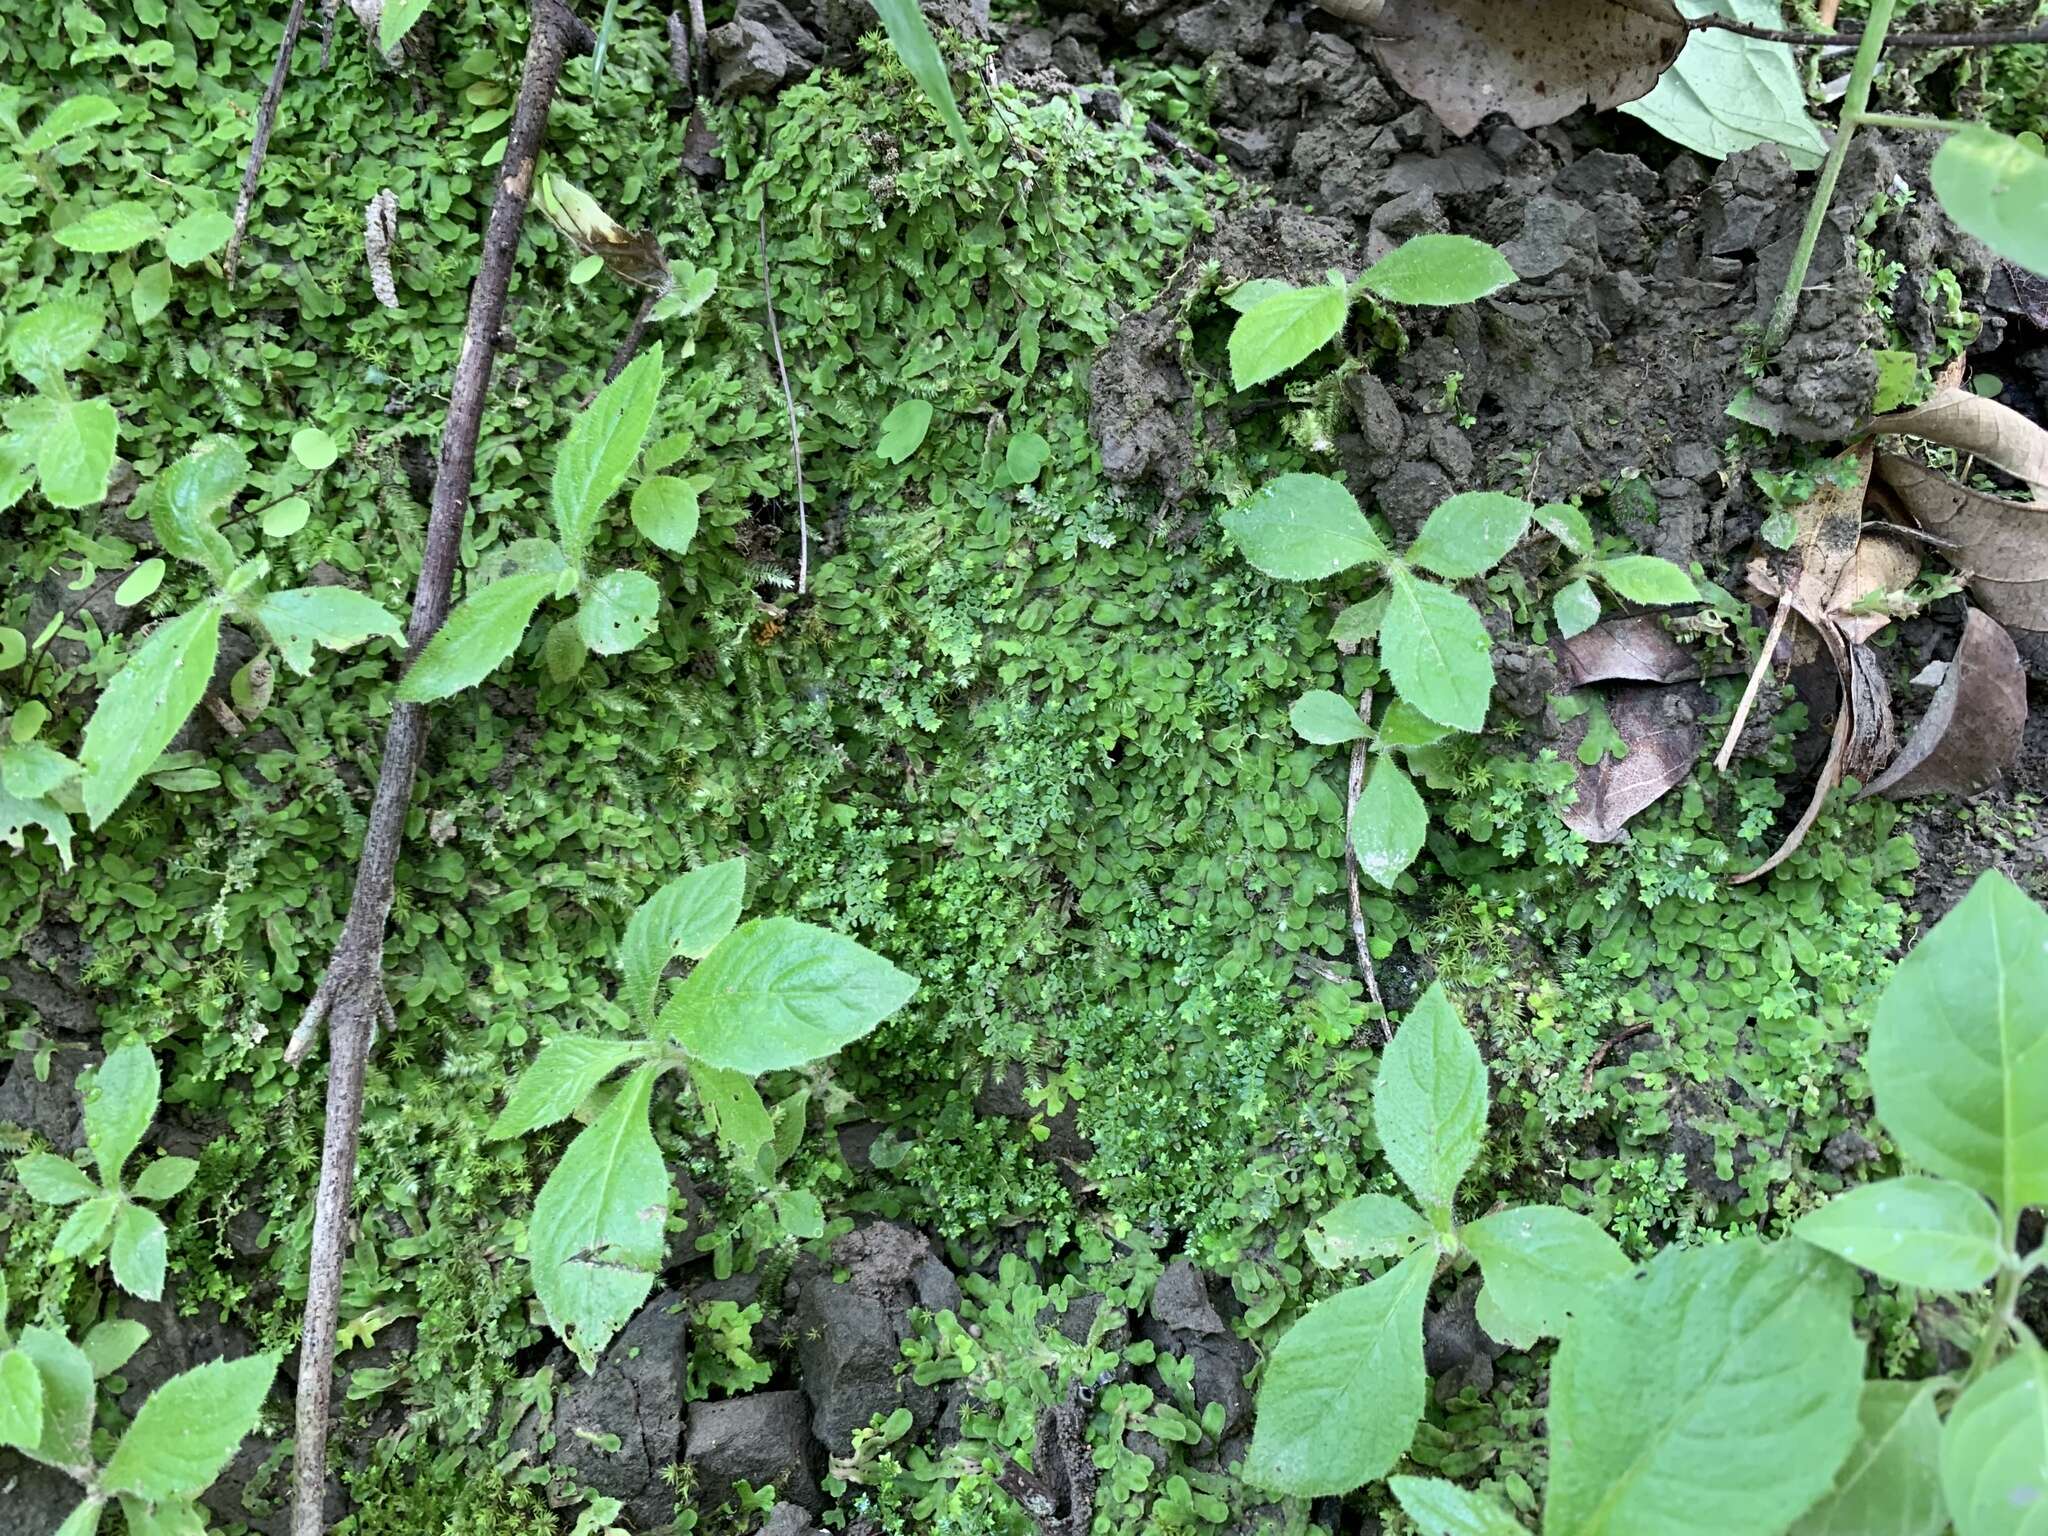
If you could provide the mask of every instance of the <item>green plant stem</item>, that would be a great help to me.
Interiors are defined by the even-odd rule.
[[[1972,1352],[1972,1361],[1959,1386],[1958,1396],[1966,1392],[2002,1356],[2001,1341],[2009,1341],[2017,1319],[2016,1300],[2025,1271],[2019,1266],[2009,1262],[2001,1267],[1994,1283],[1992,1312],[1981,1331]]]
[[[1876,113],[1865,113],[1860,118],[1860,126],[1886,128],[1904,131],[1945,133],[1962,131],[1971,124],[1932,117]]]
[[[1871,87],[1897,0],[1871,0],[1870,13],[1852,65],[1836,137],[1816,185],[1785,285],[1775,305],[1764,338],[1765,355],[1775,354],[1789,335],[1817,242],[1856,128],[1865,122]]]

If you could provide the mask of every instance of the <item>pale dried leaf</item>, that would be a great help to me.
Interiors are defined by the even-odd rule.
[[[587,255],[599,256],[613,276],[631,285],[663,293],[674,284],[657,238],[650,231],[636,231],[619,224],[588,194],[565,179],[551,174],[544,176],[534,191],[534,205],[550,223]]]
[[[1577,802],[1560,811],[1562,821],[1593,843],[1609,843],[1619,838],[1628,821],[1686,778],[1697,759],[1704,736],[1699,721],[1710,705],[1705,690],[1695,682],[1668,686],[1625,684],[1605,692],[1609,721],[1629,750],[1623,758],[1604,757],[1592,766],[1580,764],[1576,778]],[[1585,716],[1573,723],[1581,741],[1590,723]]]
[[[391,189],[384,189],[369,200],[365,208],[364,250],[374,292],[379,302],[387,308],[398,309],[399,303],[391,261],[391,253],[397,238],[397,201]]]
[[[1922,406],[1877,417],[1869,429],[1875,433],[1913,436],[1956,449],[1988,462],[2037,488],[2036,499],[2048,499],[2048,431],[2014,409],[1968,390],[1949,388],[1940,390]]]
[[[1864,518],[1864,504],[1873,461],[1873,446],[1867,441],[1856,447],[1853,471],[1842,485],[1824,479],[1814,496],[1794,509],[1799,532],[1791,553],[1800,570],[1793,588],[1794,605],[1817,612],[1826,610],[1859,546]]]
[[[1918,549],[1904,539],[1869,530],[1862,537],[1829,602],[1827,613],[1851,642],[1865,643],[1888,623],[1893,615],[1889,608],[1877,608],[1861,613],[1852,611],[1867,599],[1905,592],[1918,577],[1922,563]]]
[[[1882,662],[1868,646],[1854,642],[1848,646],[1849,669],[1848,690],[1842,705],[1850,713],[1850,732],[1844,751],[1842,772],[1867,783],[1891,761],[1898,750],[1888,677]]]
[[[1558,121],[1587,103],[1603,109],[1645,96],[1675,60],[1687,36],[1686,23],[1670,0],[1386,0],[1372,23],[1375,50],[1401,88],[1427,103],[1452,134],[1470,134],[1488,113],[1503,112],[1520,127],[1530,128]],[[1356,15],[1355,0],[1342,14]]]
[[[2013,502],[1970,489],[1909,459],[1888,454],[1879,457],[1879,475],[1916,524],[1940,541],[1943,554],[1968,576],[1968,587],[1991,618],[2012,629],[2048,631],[2048,503]]]
[[[2026,676],[2015,646],[2007,632],[1984,612],[1969,610],[1953,663],[1947,667],[1933,700],[1889,770],[1868,784],[1861,794],[1897,799],[1945,793],[1970,794],[1989,786],[2018,758],[2027,718]]]
[[[1574,637],[1559,640],[1553,645],[1568,682],[1574,687],[1602,681],[1635,681],[1670,683],[1698,677],[1700,671],[1694,654],[1674,640],[1659,621],[1646,615],[1601,622]]]

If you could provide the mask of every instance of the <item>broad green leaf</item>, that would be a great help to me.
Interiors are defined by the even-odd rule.
[[[1387,606],[1388,594],[1384,587],[1363,601],[1351,604],[1344,608],[1333,623],[1329,636],[1331,643],[1342,648],[1356,649],[1372,642],[1377,635]]]
[[[26,799],[36,799],[51,792],[78,774],[77,765],[70,759],[39,741],[32,740],[22,745],[0,747],[0,782],[10,794]]]
[[[1541,1337],[1557,1337],[1581,1309],[1588,1294],[1633,1268],[1617,1242],[1588,1217],[1556,1206],[1532,1205],[1499,1210],[1460,1228],[1460,1239],[1480,1263],[1493,1318],[1506,1332],[1487,1327],[1503,1342],[1527,1350]]]
[[[39,485],[45,498],[54,506],[73,510],[95,506],[104,501],[114,462],[119,418],[106,398],[43,402],[49,409],[33,444]]]
[[[1526,533],[1534,507],[1522,499],[1495,492],[1470,492],[1452,496],[1431,512],[1404,559],[1447,579],[1459,580],[1480,576],[1498,563]]]
[[[556,590],[557,575],[545,570],[529,570],[504,577],[468,595],[424,647],[400,683],[396,696],[403,702],[423,703],[445,698],[482,681],[515,652],[539,604]]]
[[[610,572],[589,585],[582,593],[577,614],[577,632],[589,650],[602,656],[627,652],[644,642],[657,626],[661,589],[646,573],[624,569]]]
[[[113,1223],[120,1204],[115,1195],[103,1194],[80,1203],[72,1212],[51,1242],[51,1253],[60,1258],[78,1258],[92,1251],[102,1242]]]
[[[160,1071],[151,1049],[139,1042],[130,1042],[110,1054],[82,1083],[84,1122],[88,1145],[94,1155],[107,1189],[117,1189],[124,1164],[141,1141],[156,1113],[160,1096]]]
[[[42,1326],[29,1326],[16,1341],[16,1350],[32,1359],[41,1380],[42,1430],[40,1441],[27,1452],[46,1464],[62,1467],[82,1467],[89,1464],[91,1431],[96,1403],[93,1375],[89,1358],[65,1337]]]
[[[67,1159],[48,1153],[34,1153],[20,1158],[15,1165],[16,1178],[31,1197],[46,1204],[64,1205],[91,1198],[100,1193],[100,1187],[82,1170]]]
[[[1375,737],[1375,746],[1383,752],[1392,748],[1425,747],[1435,744],[1451,733],[1450,729],[1429,719],[1403,700],[1395,697],[1383,712]]]
[[[1800,1218],[1793,1229],[1797,1236],[1885,1278],[1928,1289],[1953,1291],[1974,1289],[1989,1281],[2001,1262],[2002,1247],[1997,1216],[1979,1193],[1961,1184],[1910,1174],[1842,1192],[1826,1205]]]
[[[23,148],[29,154],[41,154],[61,142],[117,119],[119,110],[111,99],[95,94],[81,94],[67,99],[53,106],[24,141]]]
[[[405,36],[431,6],[433,0],[386,0],[378,18],[378,46],[380,51],[388,55],[393,53]]]
[[[1864,1384],[1859,1401],[1857,1440],[1828,1493],[1799,1519],[1789,1536],[1943,1536],[1949,1524],[1940,1481],[1941,1422],[1936,1407],[1935,1382],[1868,1381]]]
[[[1427,1380],[1422,1357],[1422,1315],[1437,1257],[1433,1250],[1411,1254],[1378,1280],[1342,1292],[1310,1308],[1281,1339],[1269,1358],[1258,1394],[1256,1423],[1243,1475],[1256,1487],[1304,1498],[1343,1493],[1384,1475],[1409,1448],[1423,1410]]]
[[[1415,578],[1404,566],[1392,566],[1388,609],[1380,627],[1379,655],[1401,698],[1432,720],[1460,731],[1482,731],[1494,683],[1490,639],[1476,610],[1456,592]]]
[[[293,434],[290,445],[292,455],[306,468],[316,472],[324,470],[336,462],[339,455],[339,448],[333,437],[321,427],[308,425],[299,429]]]
[[[124,1494],[117,1498],[127,1525],[127,1536],[209,1536],[206,1520],[196,1505],[187,1500],[174,1500],[151,1505]]]
[[[1538,505],[1532,513],[1533,520],[1560,543],[1569,554],[1583,556],[1591,551],[1595,542],[1591,527],[1583,512],[1570,503],[1553,503]]]
[[[1551,1471],[1544,1529],[1548,1536],[1775,1536],[1825,1493],[1855,1440],[1864,1350],[1849,1321],[1849,1270],[1800,1242],[1767,1246],[1746,1236],[1703,1248],[1667,1248],[1639,1272],[1596,1291],[1565,1333],[1551,1368],[1549,1412]]]
[[[120,1369],[149,1338],[149,1329],[140,1322],[130,1319],[113,1319],[95,1324],[79,1344],[90,1363],[95,1379],[102,1379]]]
[[[553,512],[563,554],[572,567],[580,570],[588,558],[605,506],[623,485],[638,460],[663,384],[662,350],[658,343],[637,356],[574,420],[556,460],[551,489]]]
[[[141,776],[151,768],[204,695],[216,661],[221,610],[210,602],[158,627],[107,685],[85,730],[80,757],[83,801],[91,827],[98,828],[118,809]]]
[[[775,1125],[751,1079],[743,1073],[692,1062],[688,1068],[702,1108],[711,1121],[715,1134],[737,1154],[742,1164],[751,1170],[774,1138]]]
[[[1590,562],[1586,568],[1592,576],[1627,601],[1657,606],[1701,601],[1700,595],[1691,577],[1673,562],[1652,556],[1632,555]]]
[[[43,1394],[41,1377],[32,1358],[20,1349],[0,1350],[0,1445],[26,1450],[38,1446],[43,1434]]]
[[[145,266],[138,272],[130,294],[131,309],[138,327],[146,327],[168,307],[171,295],[173,271],[169,261],[159,261]]]
[[[10,359],[18,372],[41,387],[50,388],[66,373],[84,362],[104,332],[106,317],[103,304],[77,297],[52,295],[15,322],[7,338]]]
[[[679,555],[687,553],[698,530],[700,516],[699,491],[694,479],[656,474],[644,480],[635,490],[631,499],[631,517],[636,529],[653,544],[669,553]]]
[[[1936,1173],[1957,1180],[1990,1197],[2009,1221],[2025,1206],[2048,1203],[2048,1009],[2048,914],[1995,870],[1980,877],[1967,895],[1898,966],[1878,1005],[1866,1061],[1881,1122],[1911,1160]]]
[[[1552,610],[1562,638],[1571,638],[1586,631],[1599,621],[1601,613],[1600,599],[1586,580],[1582,578],[1572,581],[1553,596]]]
[[[910,1000],[917,982],[856,942],[837,933],[786,917],[748,921],[717,945],[676,990],[659,1018],[664,1032],[698,1061],[752,1075],[795,1067],[823,1057],[867,1033]]]
[[[178,1156],[166,1155],[155,1159],[132,1183],[130,1191],[135,1197],[155,1201],[161,1201],[173,1198],[189,1186],[198,1169],[198,1164],[194,1159]]]
[[[1301,696],[1290,709],[1290,722],[1295,732],[1309,742],[1320,745],[1335,745],[1361,739],[1368,734],[1366,726],[1353,706],[1341,696],[1329,690],[1313,690]]]
[[[1465,235],[1423,234],[1411,238],[1367,269],[1359,280],[1364,287],[1389,302],[1411,305],[1446,306],[1473,302],[1517,281],[1515,272],[1496,247]]]
[[[900,464],[913,455],[925,440],[934,415],[933,406],[923,399],[906,399],[894,406],[882,419],[881,432],[876,444],[876,454],[890,464]]]
[[[1308,1243],[1318,1262],[1328,1267],[1361,1260],[1385,1257],[1404,1258],[1422,1246],[1434,1242],[1433,1228],[1423,1217],[1404,1202],[1384,1194],[1370,1193],[1350,1198],[1324,1215],[1309,1234]]]
[[[2040,276],[2048,276],[2048,175],[2048,159],[2039,147],[1979,125],[1945,137],[1931,165],[1931,183],[1944,210],[1958,227],[1982,241],[2000,255]]]
[[[1527,1536],[1525,1529],[1504,1504],[1490,1494],[1473,1491],[1440,1479],[1395,1475],[1387,1483],[1404,1512],[1416,1523],[1421,1536]]]
[[[276,1373],[278,1356],[265,1354],[232,1361],[209,1361],[170,1379],[149,1396],[119,1442],[99,1481],[104,1489],[155,1501],[196,1498],[218,1477],[246,1436],[253,1430]]]
[[[1381,887],[1390,889],[1421,851],[1428,829],[1428,811],[1413,784],[1390,754],[1375,759],[1351,817],[1349,831],[1350,844],[1361,871]]]
[[[316,644],[342,651],[378,635],[404,647],[404,631],[396,618],[376,600],[342,585],[288,589],[264,593],[255,606],[256,617],[287,663],[301,675],[311,672]]]
[[[745,895],[745,858],[733,857],[682,875],[651,896],[634,911],[620,942],[617,960],[622,979],[621,996],[636,1021],[651,1028],[655,1020],[658,991],[663,971],[677,955],[702,960],[737,925]]]
[[[1828,144],[1806,110],[1806,90],[1791,46],[1719,30],[1704,30],[1690,34],[1676,60],[1645,97],[1621,104],[1620,110],[1642,120],[1668,139],[1719,160],[1765,143],[1778,145],[1795,169],[1809,170],[1821,165]],[[1777,0],[1680,0],[1679,8],[1689,19],[1716,13],[1770,30],[1785,25]]]
[[[646,1060],[652,1053],[651,1042],[567,1036],[547,1041],[514,1086],[506,1104],[485,1135],[491,1140],[515,1138],[568,1118],[605,1079],[622,1066]]]
[[[1269,295],[1242,312],[1234,323],[1228,344],[1233,387],[1241,391],[1293,368],[1337,337],[1342,331],[1351,300],[1346,288],[1334,282],[1306,288],[1288,288]]]
[[[663,1259],[665,1223],[673,1187],[649,1125],[650,1095],[661,1067],[651,1064],[634,1071],[601,1114],[574,1139],[541,1190],[529,1225],[529,1253],[535,1291],[552,1326],[589,1370],[614,1335],[646,1299]]]
[[[961,151],[971,157],[975,148],[955,99],[948,69],[917,0],[877,0],[874,7],[901,62],[937,112]]]
[[[68,870],[73,867],[71,823],[67,814],[44,801],[17,798],[0,782],[0,841],[18,853],[25,850],[25,829],[31,826],[41,829],[58,854],[63,868]]]
[[[1351,493],[1339,482],[1319,474],[1290,473],[1278,477],[1222,517],[1223,525],[1253,567],[1274,578],[1302,581],[1321,579],[1367,561],[1382,562],[1389,558],[1385,546],[1368,523]]]
[[[87,1498],[75,1507],[53,1534],[53,1536],[96,1536],[106,1502],[102,1497],[94,1496]]]
[[[204,440],[165,470],[152,488],[151,524],[168,554],[207,570],[217,582],[224,581],[235,564],[234,550],[216,525],[217,516],[247,484],[250,464],[241,448],[229,438],[217,436]]]
[[[823,1206],[814,1193],[800,1189],[788,1191],[775,1198],[774,1203],[778,1223],[790,1236],[802,1241],[822,1237],[824,1229]]]
[[[1226,306],[1241,315],[1268,298],[1293,291],[1293,285],[1283,279],[1271,277],[1252,277],[1239,283],[1223,296]]]
[[[160,558],[151,558],[138,565],[115,589],[115,602],[123,606],[132,606],[145,600],[160,587],[167,569],[165,562]]]
[[[2048,1530],[2048,1353],[2028,1343],[1971,1385],[1954,1404],[1942,1429],[1940,1449],[1941,1484],[1956,1536],[2039,1536]]]
[[[1426,1210],[1448,1209],[1483,1140],[1488,1106],[1487,1072],[1474,1042],[1438,983],[1430,985],[1384,1051],[1373,1090],[1374,1123],[1389,1165]]]
[[[99,208],[54,233],[57,243],[69,249],[90,253],[107,253],[124,251],[164,233],[164,226],[153,210],[140,202],[124,201]]]
[[[1030,429],[1016,433],[1010,438],[1005,450],[1005,468],[1011,480],[1020,485],[1034,482],[1051,454],[1050,444],[1042,434]]]
[[[163,1223],[155,1213],[139,1205],[130,1204],[123,1207],[115,1221],[109,1259],[114,1279],[124,1290],[145,1301],[161,1300],[165,1270],[167,1235]]]
[[[165,234],[165,252],[168,260],[178,266],[193,265],[223,248],[232,234],[233,222],[229,214],[213,209],[195,209],[178,220]]]

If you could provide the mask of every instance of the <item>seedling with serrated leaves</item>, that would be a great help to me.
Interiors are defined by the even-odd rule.
[[[588,1368],[645,1299],[662,1262],[672,1185],[653,1137],[649,1110],[658,1079],[673,1070],[687,1074],[709,1126],[752,1178],[770,1179],[797,1147],[808,1107],[808,1091],[800,1089],[770,1110],[753,1084],[761,1073],[798,1068],[864,1036],[908,1001],[917,982],[850,938],[781,916],[739,924],[745,881],[744,859],[732,858],[685,875],[656,892],[632,916],[618,948],[619,998],[642,1038],[561,1037],[548,1041],[521,1077],[489,1133],[494,1138],[520,1137],[575,1114],[617,1070],[630,1068],[565,1152],[537,1197],[527,1239],[535,1289],[551,1325]],[[823,1235],[822,1210],[809,1192],[778,1190],[773,1196],[783,1228],[797,1238]],[[679,956],[697,963],[663,1001],[665,970]]]
[[[54,1241],[52,1251],[58,1258],[79,1259],[106,1250],[115,1282],[130,1293],[150,1302],[162,1298],[167,1237],[162,1220],[144,1203],[171,1200],[188,1186],[198,1167],[192,1159],[166,1155],[154,1160],[126,1185],[123,1170],[157,1112],[160,1087],[159,1069],[151,1051],[138,1042],[120,1048],[79,1079],[87,1141],[98,1172],[97,1178],[70,1160],[50,1153],[28,1154],[15,1163],[16,1178],[31,1197],[46,1204],[75,1207]]]
[[[662,349],[657,343],[632,362],[577,415],[557,457],[550,496],[557,539],[522,539],[483,562],[471,590],[423,649],[400,683],[398,699],[416,704],[442,699],[479,683],[514,653],[543,600],[575,596],[578,604],[574,619],[554,624],[542,646],[542,660],[558,682],[576,676],[590,653],[613,656],[633,649],[654,633],[661,591],[654,579],[635,569],[594,573],[589,562],[606,507],[624,485],[639,458],[663,386]],[[700,482],[660,474],[645,477],[631,497],[631,519],[643,537],[673,555],[687,552],[698,528]]]

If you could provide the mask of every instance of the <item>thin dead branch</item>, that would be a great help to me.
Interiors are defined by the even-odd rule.
[[[1752,709],[1763,678],[1772,669],[1774,654],[1787,622],[1791,607],[1789,588],[1780,593],[1768,634],[1730,723],[1724,743],[1715,760],[1716,770],[1726,774],[1733,759],[1738,739]]]
[[[763,269],[764,296],[774,359],[787,411],[797,500],[800,542],[799,565],[796,591],[799,596],[807,592],[809,548],[808,519],[799,424],[779,336],[779,328],[772,290],[772,267],[767,245],[765,208],[760,215],[759,238]]]
[[[1934,49],[1953,48],[1989,48],[2015,45],[2048,43],[2048,24],[2019,29],[1975,31],[1892,31],[1885,39],[1886,48]],[[1691,30],[1720,30],[1760,40],[1800,46],[1854,47],[1860,39],[1860,29],[1849,29],[1836,33],[1808,33],[1756,26],[1713,13],[1692,19],[1688,24]]]
[[[266,156],[285,82],[289,73],[291,57],[304,22],[306,0],[292,0],[272,72],[260,104],[256,128],[234,214],[232,230],[223,258],[223,272],[228,283],[233,284],[240,252]]]

